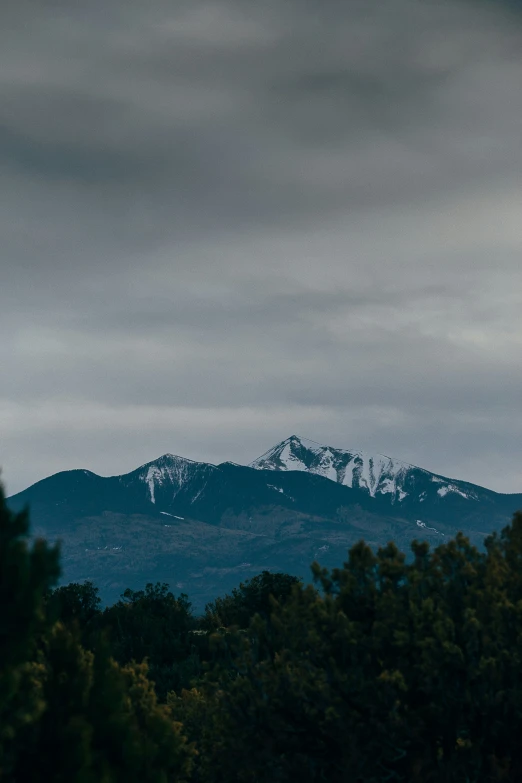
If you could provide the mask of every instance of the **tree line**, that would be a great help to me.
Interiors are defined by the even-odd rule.
[[[386,781],[460,783],[522,780],[522,512],[501,533],[488,536],[481,552],[462,535],[432,550],[427,543],[414,541],[410,559],[391,543],[375,552],[362,541],[351,548],[342,567],[328,571],[312,563],[313,585],[286,574],[262,573],[207,605],[202,616],[194,616],[187,594],[174,595],[167,584],[147,584],[142,591],[126,590],[116,604],[102,609],[97,587],[89,582],[56,587],[60,574],[59,549],[41,540],[29,542],[29,512],[11,513],[0,487],[0,781],[10,783],[270,783],[382,783]]]

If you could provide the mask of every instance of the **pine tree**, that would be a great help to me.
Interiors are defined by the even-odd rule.
[[[37,783],[46,783],[50,780],[60,783],[180,783],[188,778],[193,750],[187,743],[180,724],[173,719],[170,708],[158,703],[153,684],[148,678],[146,664],[132,664],[122,667],[111,658],[109,647],[99,646],[94,653],[82,648],[78,635],[57,623],[46,640],[43,657],[43,696],[46,706],[39,720],[25,736],[25,753],[18,763],[15,779]]]
[[[84,610],[79,619],[74,607],[88,609],[72,589],[59,594],[76,599],[65,603],[72,611],[70,628],[53,620],[53,612],[46,612],[52,587],[59,575],[58,550],[38,541],[30,548],[28,541],[28,513],[13,514],[7,507],[0,488],[0,782],[5,783],[46,783],[51,780],[61,783],[182,783],[189,773],[194,750],[187,743],[180,724],[174,720],[168,706],[159,704],[145,664],[130,663],[122,667],[112,658],[110,649],[100,635],[95,651],[88,651],[82,646],[80,620],[87,618]],[[96,609],[96,600],[89,600],[90,609]]]
[[[28,512],[13,513],[7,507],[3,488],[0,483],[0,779],[8,779],[18,754],[21,750],[18,740],[20,730],[37,721],[44,709],[40,676],[41,668],[35,661],[36,640],[45,631],[46,623],[44,596],[59,578],[59,553],[57,547],[51,548],[41,539],[29,544],[29,521]]]
[[[200,688],[170,697],[176,715],[185,720],[190,737],[200,738],[199,780],[209,783],[291,783],[344,783],[348,781],[422,783],[471,783],[518,783],[522,776],[522,516],[519,512],[502,533],[486,540],[486,551],[478,551],[462,534],[431,551],[426,543],[412,543],[413,563],[391,543],[375,553],[362,541],[351,549],[345,565],[330,572],[314,564],[314,575],[322,587],[322,595],[310,587],[297,587],[285,603],[273,602],[269,618],[255,617],[245,633],[217,633],[214,639],[228,650],[228,667],[221,665]]]
[[[284,573],[272,573],[266,570],[260,574],[234,588],[230,594],[220,597],[206,605],[202,626],[209,630],[214,630],[220,627],[227,627],[236,626],[240,628],[247,628],[254,615],[259,614],[262,618],[267,619],[271,610],[270,596],[275,597],[279,602],[283,602],[290,597],[293,587],[301,582],[300,578]]]

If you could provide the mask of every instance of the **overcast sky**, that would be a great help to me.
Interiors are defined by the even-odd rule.
[[[522,23],[514,3],[425,0],[210,0],[92,0],[88,3],[5,1],[0,12],[0,463],[9,495],[58,470],[81,467],[106,475],[125,472],[168,451],[198,460],[247,462],[293,433],[330,445],[385,453],[437,472],[506,492],[522,492]]]

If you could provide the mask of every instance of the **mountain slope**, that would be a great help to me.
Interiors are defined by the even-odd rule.
[[[348,451],[321,444],[293,435],[280,443],[252,462],[250,466],[256,469],[279,471],[302,471],[323,476],[343,485],[362,490],[373,498],[387,496],[389,504],[400,504],[403,509],[427,507],[434,503],[439,504],[445,499],[444,506],[448,505],[447,500],[459,498],[476,503],[490,502],[499,497],[506,497],[482,487],[442,476],[394,458],[379,454],[373,455],[358,451]]]
[[[100,585],[105,601],[115,600],[126,586],[138,588],[148,581],[162,580],[188,592],[197,607],[263,569],[282,569],[309,579],[309,565],[315,558],[328,567],[343,563],[348,548],[362,537],[373,547],[393,540],[405,551],[414,537],[428,539],[436,545],[462,529],[479,546],[485,535],[508,524],[514,511],[522,507],[522,495],[502,495],[468,483],[442,477],[398,460],[335,449],[291,436],[247,467],[228,462],[217,465],[195,462],[169,453],[122,476],[102,477],[86,470],[65,471],[43,480],[7,500],[15,510],[30,505],[33,533],[62,542],[64,581],[92,578]]]
[[[177,504],[183,504],[182,498],[187,497],[195,499],[198,493],[219,469],[215,466],[207,463],[196,462],[173,454],[166,454],[161,457],[140,467],[134,471],[115,478],[128,492],[141,501],[145,500],[155,506],[157,510],[170,510]]]

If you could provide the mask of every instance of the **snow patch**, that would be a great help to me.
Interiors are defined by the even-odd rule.
[[[379,487],[379,491],[384,494],[395,493],[395,483],[391,478],[386,478],[381,483]]]
[[[416,525],[427,530],[430,530],[435,532],[443,536],[446,534],[441,533],[436,529],[431,527],[427,527],[426,523],[420,520],[416,520]]]
[[[159,475],[159,471],[155,466],[151,466],[146,474],[145,481],[149,487],[150,499],[153,504],[155,504],[155,479],[158,479]]]
[[[452,484],[450,484],[439,488],[436,493],[441,497],[445,497],[449,492],[454,493],[460,495],[466,499],[470,499],[470,495],[460,490],[459,488]]]
[[[292,452],[292,448],[289,442],[284,448],[281,453],[279,457],[284,466],[284,470],[291,470],[306,471],[307,469],[306,465]]]

